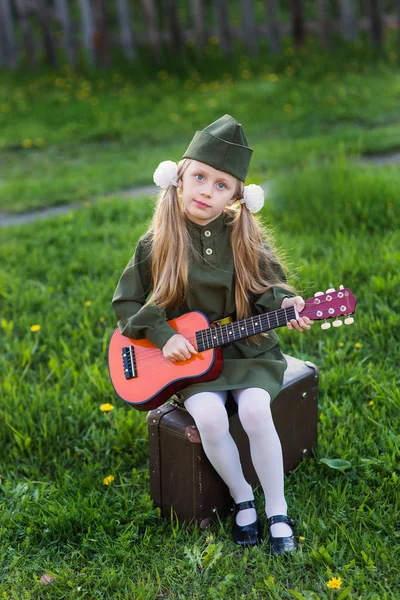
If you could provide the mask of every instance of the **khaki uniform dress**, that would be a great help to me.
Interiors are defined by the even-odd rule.
[[[230,316],[236,321],[235,304],[235,278],[233,256],[230,242],[231,228],[229,224],[231,217],[224,213],[204,227],[186,219],[196,258],[190,264],[187,296],[183,306],[167,312],[153,305],[140,312],[151,290],[151,263],[147,233],[139,242],[134,255],[126,267],[117,286],[112,303],[121,333],[133,339],[147,338],[160,349],[176,331],[165,321],[195,310],[203,312],[211,322]],[[236,341],[223,348],[223,368],[218,378],[213,381],[190,385],[176,394],[181,403],[194,394],[205,391],[218,391],[257,387],[267,390],[273,400],[280,391],[287,363],[280,349],[278,336],[271,330],[261,341],[261,345],[256,345],[249,338]],[[289,290],[274,286],[257,298],[252,299],[252,315],[279,309],[284,298],[293,295]],[[286,279],[277,260],[275,264],[277,273],[282,280]]]

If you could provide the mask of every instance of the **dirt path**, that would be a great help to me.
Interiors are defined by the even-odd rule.
[[[149,185],[130,189],[103,196],[90,198],[84,202],[78,203],[74,203],[40,209],[23,213],[16,214],[0,212],[0,227],[7,227],[29,223],[46,218],[69,213],[69,212],[83,208],[95,203],[102,199],[116,197],[129,199],[144,196],[153,196],[157,194],[159,188],[153,185]],[[372,163],[376,165],[400,164],[400,152],[391,152],[393,153],[370,155],[364,156],[360,159],[364,163]],[[268,182],[261,184],[265,191],[267,191]]]
[[[151,196],[157,194],[159,188],[154,185],[149,186],[144,186],[110,194],[98,197],[94,197],[79,203],[73,203],[40,209],[23,213],[14,214],[10,213],[0,212],[0,227],[6,227],[24,224],[51,217],[69,213],[69,212],[83,208],[95,203],[102,199],[116,197],[129,199],[144,196]]]

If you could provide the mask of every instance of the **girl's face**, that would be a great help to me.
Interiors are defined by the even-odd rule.
[[[179,181],[179,185],[182,189],[182,198],[184,211],[189,220],[200,225],[206,225],[218,217],[223,211],[226,205],[231,203],[236,193],[237,183],[236,178],[229,174],[218,170],[204,163],[198,161],[192,160]]]

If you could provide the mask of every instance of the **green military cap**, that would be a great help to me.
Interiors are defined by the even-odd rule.
[[[207,164],[219,170],[229,173],[244,182],[246,178],[253,150],[249,148],[247,139],[241,124],[228,114],[225,115],[205,128],[201,131],[197,131],[182,158],[190,158]]]

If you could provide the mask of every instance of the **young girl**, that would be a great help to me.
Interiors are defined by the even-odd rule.
[[[156,169],[154,180],[161,188],[151,228],[139,241],[134,255],[122,275],[113,298],[113,306],[121,333],[133,339],[146,338],[163,351],[164,357],[172,362],[188,360],[198,350],[183,336],[179,334],[166,322],[192,310],[202,311],[213,322],[229,316],[234,320],[295,305],[300,313],[305,302],[288,286],[280,264],[272,252],[253,213],[263,207],[264,195],[259,185],[243,187],[252,153],[241,125],[227,114],[201,131],[197,131],[179,165],[167,160]],[[223,349],[223,369],[217,380],[189,385],[177,395],[195,421],[206,456],[228,487],[234,502],[233,540],[243,546],[257,544],[261,538],[260,522],[257,518],[252,488],[244,477],[236,444],[231,436],[225,404],[229,390],[237,403],[239,418],[249,438],[251,457],[265,496],[265,509],[270,533],[269,540],[272,553],[279,554],[296,550],[297,544],[293,520],[287,516],[287,506],[284,495],[284,474],[281,444],[271,416],[270,404],[281,388],[286,364],[275,331],[231,343]],[[287,323],[289,329],[308,330],[313,322],[306,317]]]

